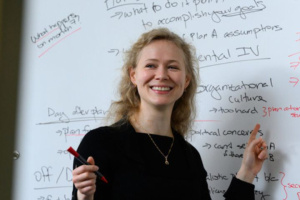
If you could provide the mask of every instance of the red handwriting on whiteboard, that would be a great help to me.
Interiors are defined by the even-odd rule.
[[[293,68],[294,68],[294,71],[300,64],[300,52],[296,52],[298,53],[294,53],[288,56],[289,57],[293,57],[294,60],[292,61],[294,62],[290,62],[290,67]]]
[[[271,117],[271,114],[280,113],[284,113],[288,112],[292,118],[300,118],[300,106],[296,106],[290,105],[289,106],[277,107],[272,106],[266,107],[262,107],[263,115],[263,117]]]
[[[298,84],[299,80],[299,78],[295,77],[290,77],[290,81],[289,82],[294,84],[293,87],[294,87]]]
[[[284,172],[281,172],[279,173],[283,175],[280,182],[285,194],[285,198],[283,198],[283,200],[287,200],[289,196],[288,191],[287,189],[298,190],[300,191],[300,184],[292,183],[290,183],[284,184],[284,180],[285,176],[286,176]],[[300,200],[300,192],[297,192],[297,196],[298,198],[296,199]],[[295,199],[294,195],[293,197],[292,195],[292,199]]]
[[[290,54],[288,57],[292,59],[290,63],[290,68],[294,68],[292,69],[296,70],[300,64],[300,52],[297,52]],[[299,80],[299,78],[295,77],[290,77],[290,79],[289,83],[293,84],[293,88],[294,87],[298,84]],[[296,42],[300,42],[300,39],[297,39]],[[298,35],[300,35],[300,32],[295,33]]]

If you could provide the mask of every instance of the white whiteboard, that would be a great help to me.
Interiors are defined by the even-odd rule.
[[[72,158],[65,150],[70,146],[76,148],[87,131],[104,124],[103,120],[112,100],[117,98],[116,89],[122,64],[122,54],[137,38],[140,34],[153,28],[163,26],[168,27],[196,46],[200,67],[201,84],[198,89],[197,102],[197,117],[188,140],[199,150],[208,174],[209,189],[213,200],[223,199],[222,195],[227,188],[233,174],[238,171],[241,161],[240,155],[250,132],[256,123],[261,123],[260,133],[269,145],[269,158],[254,182],[256,186],[256,200],[300,200],[299,146],[300,136],[299,128],[300,120],[300,66],[300,23],[299,0],[162,0],[158,1],[134,0],[88,0],[47,0],[43,1],[27,0],[25,4],[22,50],[22,55],[17,138],[15,149],[20,152],[20,158],[15,161],[14,199],[49,200],[64,200],[71,199],[72,182]]]

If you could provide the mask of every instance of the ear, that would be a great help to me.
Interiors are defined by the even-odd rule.
[[[191,79],[189,75],[186,76],[185,85],[185,89],[188,87]]]
[[[136,85],[136,80],[135,76],[136,72],[135,74],[135,69],[132,67],[130,67],[129,70],[129,74],[131,82],[135,85]]]

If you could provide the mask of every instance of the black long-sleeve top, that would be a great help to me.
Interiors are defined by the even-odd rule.
[[[174,131],[174,144],[168,158],[170,165],[165,165],[165,159],[158,150],[146,133],[137,133],[128,121],[124,123],[119,122],[112,126],[101,127],[93,130],[86,134],[78,148],[78,152],[86,159],[90,156],[94,158],[96,165],[99,166],[99,170],[105,177],[108,181],[108,184],[100,180],[96,181],[96,192],[93,200],[121,199],[123,200],[152,199],[168,199],[209,200],[211,199],[206,178],[207,174],[198,151],[179,134]],[[242,181],[234,177],[228,189],[224,196],[226,200],[254,200],[254,185]],[[151,134],[154,141],[166,156],[172,142],[172,138],[164,136]],[[77,190],[74,186],[72,195],[72,199],[77,200]],[[80,165],[79,161],[74,160],[74,168]]]

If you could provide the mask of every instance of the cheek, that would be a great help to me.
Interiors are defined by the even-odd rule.
[[[141,84],[146,83],[151,80],[151,76],[152,77],[150,73],[143,72],[139,72],[136,77],[137,82]]]
[[[176,77],[176,82],[181,86],[182,86],[184,89],[187,84],[187,79],[185,75],[183,76]]]

